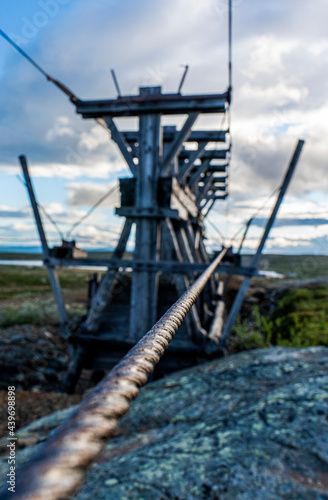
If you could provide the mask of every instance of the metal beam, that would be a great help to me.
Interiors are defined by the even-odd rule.
[[[273,209],[256,252],[253,256],[250,267],[257,268],[266,241],[274,222],[279,209],[289,185],[300,157],[304,144],[304,140],[299,140],[296,147],[288,167]],[[221,348],[225,347],[228,338],[234,325],[251,281],[251,277],[246,277],[242,283],[235,300],[229,313],[229,315],[223,330],[221,341]]]
[[[57,307],[61,325],[61,333],[64,338],[68,337],[69,333],[67,325],[68,321],[67,315],[62,295],[61,293],[59,281],[56,273],[50,261],[49,247],[47,241],[35,196],[32,183],[28,169],[26,156],[22,155],[19,158],[32,207],[34,216],[42,246],[44,259],[44,263],[47,268],[50,282],[54,295]]]

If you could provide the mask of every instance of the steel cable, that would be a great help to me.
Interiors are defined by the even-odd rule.
[[[63,500],[69,498],[80,488],[87,470],[105,446],[106,440],[114,435],[120,418],[128,412],[131,402],[136,398],[173,338],[179,327],[227,251],[225,248],[193,284],[97,386],[93,392],[86,398],[72,416],[57,429],[32,457],[25,467],[17,471],[15,500]],[[12,494],[5,488],[0,493],[1,500],[12,498]]]

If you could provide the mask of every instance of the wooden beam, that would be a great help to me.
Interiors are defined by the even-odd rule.
[[[32,208],[43,251],[44,264],[47,268],[50,283],[54,294],[61,325],[61,333],[64,338],[69,337],[68,322],[68,318],[63,299],[57,274],[50,261],[49,249],[37,203],[31,179],[29,174],[27,160],[25,156],[21,155],[19,159],[22,169]]]
[[[108,116],[104,117],[104,121],[111,133],[111,137],[116,144],[119,148],[123,156],[134,176],[137,176],[138,172],[137,165],[133,162],[133,157],[129,149],[128,143],[127,143],[123,134],[117,128],[112,117]]]
[[[139,173],[136,181],[135,208],[144,213],[159,210],[158,203],[158,185],[161,169],[159,162],[159,157],[161,145],[161,128],[160,124],[161,118],[160,114],[146,113],[139,116]],[[135,268],[133,271],[130,304],[129,338],[137,341],[153,326],[157,318],[158,296],[158,272],[153,270],[144,270]],[[136,219],[136,230],[134,258],[157,261],[159,256],[160,234],[160,221],[154,217],[143,216]],[[140,89],[140,91],[145,98],[157,99],[160,94],[160,87]]]
[[[177,238],[172,222],[168,217],[166,220],[166,224],[169,231],[169,234],[171,238],[172,244],[176,254],[176,256],[179,262],[181,263],[183,262],[183,258],[179,244]]]
[[[222,160],[226,159],[228,151],[230,150],[224,149],[208,149],[203,153],[202,158],[203,160],[210,159],[217,159]],[[182,160],[190,158],[194,150],[190,150],[184,149],[180,152],[179,157],[179,159],[183,159]]]
[[[178,273],[200,273],[204,271],[207,266],[204,261],[196,263],[178,262],[171,260],[158,262],[154,260],[138,259],[133,260],[111,259],[92,259],[88,258],[84,259],[59,259],[50,257],[49,262],[51,266],[65,268],[64,267],[86,269],[94,268],[113,269],[111,270],[124,269],[130,271],[134,269],[141,270],[146,270],[173,274]],[[240,267],[236,268],[229,264],[221,264],[218,267],[218,272],[223,273],[246,276],[257,276],[260,274],[254,272],[253,268],[247,267]]]
[[[187,139],[191,133],[191,129],[196,120],[198,116],[198,112],[191,112],[188,116],[181,130],[177,133],[167,154],[163,161],[162,168],[162,175],[167,176],[170,171],[175,158],[179,153],[184,143]]]
[[[87,317],[81,328],[88,332],[96,332],[99,326],[102,314],[107,305],[111,302],[113,295],[113,290],[117,282],[117,278],[118,274],[116,269],[108,269],[107,273],[104,275],[96,293],[93,298],[91,304]],[[130,234],[133,222],[131,219],[126,219],[118,242],[113,254],[113,259],[120,259],[123,257]]]
[[[189,243],[186,232],[184,228],[185,227],[180,227],[176,232],[179,245],[183,258],[183,260],[187,262],[193,263],[195,262],[193,254],[190,246]]]
[[[227,131],[225,130],[221,131],[213,130],[193,130],[185,142],[198,142],[202,141],[209,142],[225,142]],[[175,127],[169,126],[163,126],[163,142],[172,142],[175,136],[176,132]],[[138,142],[138,131],[124,131],[124,135],[127,142],[131,145]]]
[[[114,100],[101,100],[85,101],[79,100],[75,103],[77,112],[85,118],[90,118],[110,116],[139,116],[143,114],[189,114],[194,112],[199,113],[226,113],[229,96],[227,92],[223,94],[190,95],[168,94],[161,94],[161,92],[151,95],[140,92],[140,95],[128,96],[123,96]]]
[[[193,257],[188,242],[187,237],[182,227],[176,232],[171,222],[169,230],[172,238],[172,242],[176,251],[176,255],[181,264],[185,261],[193,263]],[[205,339],[206,331],[202,327],[197,309],[198,308],[194,305],[191,309],[189,314],[192,331],[192,338],[196,343],[200,343]],[[177,276],[176,281],[178,293],[182,292],[184,293],[190,286],[189,280],[193,280],[194,276],[191,273],[188,277]]]
[[[207,143],[203,141],[199,143],[198,148],[197,150],[193,151],[193,152],[190,156],[187,162],[185,162],[181,168],[180,168],[178,173],[177,178],[180,183],[184,183],[185,179],[188,175],[194,166],[195,163],[197,159],[201,158],[204,153]]]
[[[189,177],[188,184],[191,189],[194,189],[202,174],[206,172],[209,166],[210,162],[210,160],[208,159],[204,161],[195,169],[194,173]]]
[[[220,280],[217,291],[218,300],[213,318],[209,332],[208,337],[216,343],[218,344],[221,338],[224,321],[225,305],[223,298],[224,283]]]
[[[215,164],[211,162],[208,166],[207,172],[226,172],[226,170],[229,165],[228,163],[220,164],[221,165]]]
[[[203,188],[200,188],[200,193],[198,197],[197,198],[197,202],[198,204],[202,201],[201,200],[205,198],[208,192],[211,188],[214,174],[209,174],[204,180],[204,184]]]
[[[115,214],[122,216],[136,219],[140,218],[161,219],[169,217],[170,218],[175,219],[179,217],[179,213],[178,209],[174,209],[159,207],[120,207],[115,210]]]
[[[179,274],[175,276],[175,285],[178,296],[181,297],[186,291],[190,286],[190,284],[186,276],[184,276],[180,274]],[[194,330],[192,325],[191,314],[187,314],[187,315],[184,321],[185,326],[187,331],[187,335],[189,339],[193,339]]]
[[[292,178],[301,154],[304,144],[304,140],[299,140],[289,164],[282,184],[280,189],[273,209],[264,231],[256,252],[253,256],[251,262],[251,267],[257,269],[258,264],[262,254],[265,243],[273,225],[279,209],[289,185]],[[246,277],[242,283],[231,309],[222,333],[221,344],[221,348],[224,348],[236,320],[245,297],[251,281],[251,277]]]
[[[176,178],[172,177],[172,189],[171,208],[179,210],[179,206],[183,205],[182,206],[187,212],[187,217],[180,217],[187,221],[191,217],[198,217],[199,213],[199,209],[196,204],[195,196],[190,189],[182,188]]]
[[[193,130],[185,142],[198,142],[205,141],[206,143],[211,142],[225,142],[227,131]],[[173,135],[172,131],[164,127],[164,131],[163,138],[164,141],[173,141]]]

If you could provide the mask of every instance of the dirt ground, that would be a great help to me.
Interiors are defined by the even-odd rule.
[[[16,412],[15,421],[16,425],[15,429],[17,430],[42,417],[72,405],[78,404],[82,399],[82,395],[70,395],[51,392],[40,391],[38,392],[29,390],[25,391],[20,389],[16,391]],[[6,436],[8,432],[7,425],[7,391],[0,391],[0,438]]]

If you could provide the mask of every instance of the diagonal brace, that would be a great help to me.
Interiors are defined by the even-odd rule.
[[[113,117],[107,116],[103,118],[107,126],[111,133],[111,137],[115,143],[116,143],[134,176],[137,176],[137,169],[136,165],[133,160],[133,157],[129,149],[128,143],[126,141],[123,134],[119,131],[114,122]]]
[[[162,171],[162,175],[168,175],[172,166],[174,160],[180,151],[184,143],[188,138],[191,132],[191,129],[195,122],[198,116],[199,112],[193,112],[189,114],[187,119],[181,130],[177,133],[167,154],[163,162]]]
[[[263,234],[257,250],[252,259],[250,266],[252,268],[257,268],[265,243],[272,227],[279,209],[289,185],[300,157],[304,144],[304,140],[299,140],[289,165],[279,192],[277,198],[276,202]],[[222,333],[221,344],[221,348],[225,348],[227,341],[238,315],[252,278],[247,276],[242,283],[232,307]]]
[[[184,163],[177,176],[177,178],[180,183],[184,181],[184,180],[188,175],[193,167],[197,159],[201,158],[205,150],[207,143],[206,141],[201,141],[198,146],[198,149],[191,153],[190,157],[188,161],[189,162]]]

